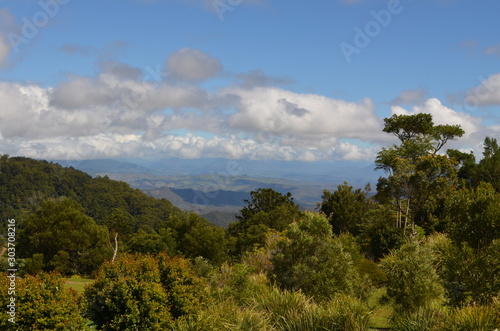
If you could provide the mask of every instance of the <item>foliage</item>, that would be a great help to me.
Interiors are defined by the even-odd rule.
[[[489,183],[494,187],[497,192],[500,192],[500,148],[498,144],[497,139],[493,138],[487,137],[484,142],[484,146],[483,159],[479,163],[477,168],[478,182],[483,181]]]
[[[413,312],[403,313],[397,315],[392,326],[392,330],[401,331],[468,331],[472,330],[483,331],[487,331],[496,329],[500,323],[500,317],[498,311],[492,306],[480,306],[472,305],[448,310],[442,307],[438,308],[420,308]]]
[[[193,275],[186,260],[161,255],[157,258],[126,254],[113,262],[107,262],[101,267],[93,284],[88,287],[85,291],[87,314],[99,329],[106,330],[124,330],[137,329],[162,330],[172,325],[173,319],[182,315],[192,313],[198,309],[204,288],[200,280]]]
[[[16,330],[44,330],[61,331],[68,330],[79,331],[85,329],[86,322],[80,314],[78,303],[79,303],[79,298],[75,291],[65,287],[63,278],[57,274],[50,274],[42,273],[36,276],[28,276],[16,279],[15,294],[15,303],[16,309],[15,324],[7,320],[12,317],[6,313],[7,305],[10,304],[10,295],[8,295],[10,284],[10,280],[3,274],[0,281],[0,303],[4,310],[0,316],[0,329],[5,330]]]
[[[447,200],[446,206],[447,216],[449,224],[448,231],[451,239],[457,243],[466,242],[469,246],[478,250],[488,245],[494,240],[500,238],[500,193],[497,193],[489,183],[482,183],[476,188],[466,188],[453,192]]]
[[[379,204],[373,206],[367,211],[361,234],[356,238],[364,254],[368,257],[377,261],[390,252],[390,250],[399,248],[404,242],[405,236],[402,230],[396,227],[395,221],[395,212],[390,206]]]
[[[283,288],[291,290],[302,290],[305,294],[313,296],[320,301],[330,298],[335,293],[344,293],[356,296],[365,296],[369,290],[368,285],[358,272],[357,267],[361,260],[359,249],[352,237],[348,236],[333,238],[331,228],[326,218],[322,215],[307,212],[305,216],[297,222],[291,224],[277,244],[277,248],[271,259],[273,266],[271,273],[272,278]]]
[[[189,314],[194,314],[199,310],[206,298],[206,287],[203,280],[196,276],[193,271],[190,263],[188,260],[176,257],[171,257],[165,254],[161,254],[157,257],[160,276],[160,282],[167,293],[169,299],[167,304],[170,308],[170,311],[174,318]]]
[[[251,197],[251,200],[245,200],[246,205],[240,212],[241,215],[236,216],[240,220],[246,220],[251,219],[255,215],[260,212],[268,213],[273,210],[277,207],[286,204],[295,206],[295,203],[293,202],[293,198],[290,192],[284,195],[272,189],[269,188],[265,189],[259,189],[250,193]]]
[[[415,224],[423,227],[428,232],[432,232],[434,227],[429,216],[450,189],[452,183],[456,181],[457,171],[454,160],[445,155],[438,155],[437,152],[450,140],[461,136],[465,133],[459,126],[447,125],[434,126],[431,114],[417,114],[415,115],[395,115],[385,119],[384,132],[393,133],[400,141],[400,145],[395,145],[389,148],[384,148],[378,154],[376,160],[376,169],[382,169],[390,175],[386,178],[381,178],[377,186],[379,201],[393,202],[397,212],[396,224],[405,230],[409,224],[413,234],[415,230]]]
[[[251,200],[244,200],[247,204],[240,212],[241,215],[237,216],[239,221],[230,224],[228,231],[234,238],[234,250],[235,255],[240,255],[245,252],[264,245],[267,235],[270,230],[282,231],[291,223],[302,216],[298,206],[294,203],[290,192],[284,195],[271,189],[260,189],[251,192]]]
[[[442,248],[440,254],[440,267],[439,272],[444,284],[449,304],[456,306],[474,303],[490,303],[500,292],[500,240],[497,239],[488,246],[479,251],[472,249],[464,243],[460,244],[456,244],[450,243]]]
[[[291,330],[289,331],[302,330],[368,330],[369,318],[369,313],[366,306],[358,299],[345,295],[336,296],[322,305],[317,304],[300,292],[296,292],[282,291],[277,288],[273,288],[269,291],[260,293],[255,298],[255,307],[260,310],[264,310],[269,316],[271,322],[276,330]]]
[[[442,303],[443,299],[444,290],[434,264],[435,257],[433,251],[429,246],[414,240],[403,245],[397,250],[393,251],[381,261],[381,268],[386,274],[388,279],[387,284],[387,296],[394,301],[397,310],[405,312],[414,310],[422,307],[426,307]]]
[[[170,307],[166,304],[169,298],[167,293],[163,288],[160,282],[160,273],[157,262],[154,258],[125,255],[115,261],[105,263],[98,272],[95,281],[85,291],[87,315],[100,330],[126,330],[137,329],[160,330],[170,326],[173,318],[170,312]]]
[[[39,269],[42,256],[44,261],[42,268],[47,271],[55,270],[66,275],[77,274],[89,274],[100,266],[105,259],[111,258],[111,252],[108,242],[108,236],[106,228],[97,225],[90,217],[86,216],[82,207],[74,201],[69,199],[64,199],[56,201],[47,201],[41,204],[34,214],[29,217],[20,224],[21,231],[19,237],[20,257],[31,258],[28,271],[35,271]]]
[[[33,254],[44,254],[44,270],[50,270],[56,268],[66,273],[90,273],[96,271],[102,261],[102,256],[109,256],[107,250],[112,248],[107,241],[118,233],[119,251],[150,253],[166,252],[191,257],[202,256],[217,264],[227,259],[227,244],[225,229],[214,226],[204,219],[192,213],[185,213],[165,199],[157,199],[149,196],[137,189],[133,189],[126,183],[112,180],[107,177],[92,177],[80,171],[44,161],[38,161],[33,159],[3,155],[0,159],[0,214],[4,219],[13,218],[20,220],[29,219],[37,224],[43,221],[39,218],[48,217],[50,207],[56,212],[64,212],[52,206],[43,204],[50,201],[59,205],[61,197],[71,201],[75,201],[78,205],[65,206],[69,215],[69,209],[77,209],[72,213],[87,215],[87,221],[80,215],[75,219],[87,225],[89,217],[99,226],[104,226],[109,234],[105,236],[105,244],[101,252],[95,252],[93,261],[85,261],[86,267],[70,265],[74,261],[74,254],[64,248],[47,247],[47,240],[37,246],[37,250],[28,248],[24,256],[31,259]],[[54,234],[55,229],[43,229],[33,226],[31,230]],[[45,214],[40,215],[39,209],[44,205],[47,210]],[[68,224],[60,217],[57,221]]]
[[[362,258],[358,266],[358,270],[361,275],[366,275],[371,282],[374,286],[379,287],[383,285],[388,280],[386,275],[379,267],[376,263],[372,261],[365,258]]]
[[[325,189],[322,196],[322,201],[320,205],[320,212],[324,213],[328,218],[334,233],[338,234],[348,232],[356,236],[360,234],[364,218],[369,206],[367,195],[370,190],[368,185],[363,192],[361,189],[352,190],[354,189],[345,182],[343,185],[338,185],[337,190],[332,193]]]

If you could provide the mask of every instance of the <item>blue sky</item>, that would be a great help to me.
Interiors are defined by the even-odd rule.
[[[51,159],[206,157],[315,161],[334,160],[371,161],[381,147],[395,142],[382,132],[383,118],[395,114],[432,113],[437,124],[461,124],[468,134],[449,146],[480,153],[484,137],[500,137],[500,2],[493,0],[320,0],[309,3],[302,1],[236,0],[0,0],[0,125],[1,153]]]

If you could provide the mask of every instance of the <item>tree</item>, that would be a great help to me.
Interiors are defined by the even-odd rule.
[[[473,152],[467,153],[462,152],[454,149],[448,149],[447,152],[448,157],[455,160],[458,166],[458,170],[457,175],[458,179],[463,180],[470,185],[477,186],[477,170],[476,159]]]
[[[263,188],[250,192],[251,200],[243,200],[247,205],[240,211],[240,215],[235,216],[240,220],[244,221],[250,219],[255,215],[260,212],[268,213],[278,207],[282,205],[287,205],[296,206],[293,200],[291,193],[282,194],[270,188],[262,189]]]
[[[391,250],[399,248],[404,242],[405,237],[402,231],[395,226],[393,221],[395,212],[390,205],[380,204],[374,204],[367,212],[364,218],[364,223],[360,233],[356,238],[365,256],[366,256],[377,261],[390,252]]]
[[[367,195],[370,190],[370,188],[368,184],[363,192],[361,189],[352,190],[354,189],[345,182],[343,185],[338,185],[337,190],[332,193],[327,190],[324,190],[320,206],[320,212],[324,213],[328,218],[334,233],[338,234],[348,232],[356,236],[360,234],[363,224],[363,220],[369,208],[369,202]]]
[[[43,254],[44,260],[44,271],[56,270],[67,275],[76,274],[89,274],[98,269],[104,260],[111,258],[112,252],[108,242],[108,234],[106,228],[96,225],[93,219],[85,215],[83,208],[77,203],[69,198],[55,201],[48,201],[42,204],[33,214],[20,224],[21,232],[19,236],[19,242],[21,257],[30,258],[37,254]]]
[[[212,224],[195,213],[184,213],[173,217],[164,225],[171,229],[173,234],[176,238],[178,253],[189,258],[203,257],[215,264],[220,264],[228,258],[228,243],[226,230]]]
[[[457,125],[434,125],[430,114],[418,114],[414,115],[395,115],[385,119],[384,132],[391,133],[400,139],[400,145],[395,145],[387,149],[383,148],[378,154],[376,160],[376,169],[383,169],[389,176],[385,179],[380,179],[377,187],[379,195],[379,201],[393,200],[397,213],[396,226],[403,228],[405,232],[407,227],[411,225],[411,231],[415,234],[415,224],[423,226],[429,231],[433,231],[433,224],[429,222],[429,213],[435,208],[437,203],[450,188],[456,177],[456,169],[454,161],[445,155],[437,155],[438,152],[448,141],[462,136],[465,132]]]
[[[228,231],[230,235],[234,238],[235,253],[238,255],[246,251],[265,244],[267,233],[271,230],[282,231],[292,222],[300,218],[302,214],[298,206],[294,202],[290,192],[284,195],[269,188],[267,189],[260,189],[251,192],[251,200],[244,200],[247,204],[240,212],[238,216],[239,221],[230,224]]]
[[[479,162],[478,167],[478,181],[482,181],[490,183],[494,187],[497,192],[500,192],[500,148],[498,144],[497,139],[487,137],[484,142],[483,159]]]

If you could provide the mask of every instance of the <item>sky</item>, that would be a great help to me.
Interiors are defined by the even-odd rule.
[[[381,148],[396,143],[395,138],[383,132],[383,119],[394,114],[431,113],[436,124],[460,124],[467,134],[447,146],[473,152],[480,158],[485,137],[500,138],[500,2],[496,0],[320,0],[312,1],[226,0],[0,0],[0,153],[55,160],[77,160],[101,158],[127,158],[158,159],[176,157],[192,159],[211,158],[306,161],[311,162],[328,160],[373,161]]]

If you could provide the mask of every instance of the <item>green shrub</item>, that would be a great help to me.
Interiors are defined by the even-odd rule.
[[[500,320],[499,311],[492,306],[477,306],[473,305],[460,308],[456,308],[449,316],[447,320],[446,327],[442,330],[451,331],[467,331],[471,330],[478,331],[489,331],[494,330],[500,326]]]
[[[331,227],[324,215],[313,213],[306,213],[304,217],[298,221],[291,224],[284,233],[284,237],[278,239],[271,260],[273,266],[270,275],[281,288],[294,291],[300,290],[318,300],[329,300],[335,293],[343,293],[360,297],[366,297],[370,290],[370,282],[358,272],[357,266],[361,260],[360,250],[351,235],[344,235],[333,238]]]
[[[267,331],[271,331],[275,329],[270,325],[268,316],[263,312],[247,307],[240,307],[233,300],[215,301],[205,309],[194,315],[187,315],[176,320],[172,330],[179,331],[209,331],[232,330]]]
[[[443,308],[439,308],[419,307],[416,311],[410,312],[401,312],[396,314],[393,318],[392,330],[397,331],[435,331],[442,330],[442,324],[447,317],[447,311]]]
[[[263,310],[269,317],[272,324],[276,330],[296,331],[305,331],[328,330],[337,331],[350,330],[355,331],[368,330],[370,319],[370,314],[365,304],[359,299],[351,297],[347,295],[339,295],[333,298],[331,301],[318,304],[300,292],[282,291],[274,286],[270,291],[256,295],[254,303],[254,307],[259,310]]]
[[[64,286],[64,280],[59,274],[44,274],[42,273],[36,276],[28,276],[16,279],[15,294],[15,303],[16,307],[15,324],[7,320],[12,317],[7,314],[6,308],[10,301],[10,296],[8,293],[10,282],[8,278],[3,273],[0,282],[0,304],[3,310],[0,316],[0,330],[31,330],[29,331],[39,330],[66,331],[64,330],[77,331],[86,329],[86,322],[80,314],[78,305],[79,301],[79,297],[75,291]]]
[[[161,330],[171,326],[174,318],[188,314],[198,313],[205,295],[205,284],[198,278],[193,275],[188,261],[180,258],[171,258],[166,255],[161,255],[156,258],[139,255],[124,255],[115,261],[106,263],[100,269],[94,282],[85,291],[87,314],[99,329],[106,330],[132,330],[136,329]]]
[[[496,329],[500,324],[499,310],[493,305],[482,306],[476,305],[472,305],[459,308],[455,308],[451,310],[447,310],[443,307],[432,308],[426,307],[422,307],[413,312],[403,312],[396,315],[393,322],[392,330],[399,331],[491,331]]]
[[[444,290],[434,264],[435,257],[431,248],[417,241],[413,241],[405,244],[397,250],[393,251],[381,261],[381,267],[388,277],[387,286],[387,295],[396,305],[396,310],[410,312],[422,307],[438,305],[444,301]]]
[[[86,304],[88,316],[100,330],[132,330],[136,329],[161,330],[171,325],[172,317],[168,304],[169,296],[160,283],[160,272],[157,261],[151,257],[125,255],[115,261],[105,263],[100,269],[94,282],[85,291]]]

